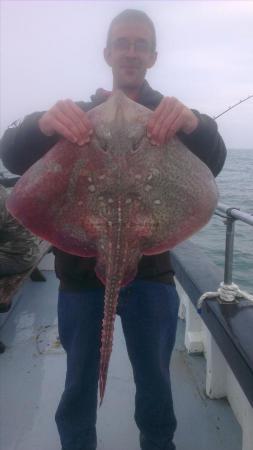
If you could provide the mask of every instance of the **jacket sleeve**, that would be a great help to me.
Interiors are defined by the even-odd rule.
[[[198,157],[209,167],[214,176],[217,176],[221,171],[225,161],[227,152],[223,140],[218,131],[216,122],[212,118],[205,114],[201,114],[197,111],[193,110],[194,114],[198,117],[199,123],[196,129],[190,134],[179,132],[178,135],[179,139]]]
[[[20,125],[14,123],[5,132],[0,142],[0,156],[5,167],[11,172],[15,174],[21,175],[33,164],[52,148],[56,144],[60,137],[59,135],[49,136],[44,135],[40,130],[38,123],[39,119],[45,112],[36,112],[26,116]],[[75,103],[85,111],[90,110],[93,106],[92,102],[85,102],[81,101]]]
[[[27,116],[19,125],[13,124],[6,130],[0,142],[0,154],[3,164],[9,171],[15,174],[21,175],[33,164],[39,159],[58,141],[59,137],[56,135],[49,137],[43,134],[40,130],[37,122],[44,112],[37,112]]]

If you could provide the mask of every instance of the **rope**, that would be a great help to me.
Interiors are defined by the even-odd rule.
[[[224,284],[224,282],[221,282],[219,287],[217,291],[215,292],[207,292],[202,295],[199,299],[197,304],[197,308],[200,313],[202,306],[202,305],[205,299],[209,298],[220,297],[221,300],[227,303],[231,303],[233,302],[238,298],[243,298],[245,299],[253,302],[253,295],[239,289],[238,285],[237,285],[233,283],[229,284]]]

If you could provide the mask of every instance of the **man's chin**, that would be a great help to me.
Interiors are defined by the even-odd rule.
[[[125,78],[120,79],[117,84],[120,89],[135,88],[139,88],[143,83],[144,79],[131,78],[127,78],[123,77]]]

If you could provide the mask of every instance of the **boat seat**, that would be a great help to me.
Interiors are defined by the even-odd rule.
[[[5,313],[9,311],[11,307],[13,297],[18,290],[26,279],[30,276],[33,281],[45,281],[45,279],[37,267],[38,264],[45,254],[49,252],[51,248],[51,244],[43,240],[39,240],[39,252],[34,264],[30,269],[20,274],[6,276],[0,277],[0,313]],[[6,177],[2,174],[0,177],[0,184],[7,188],[13,188],[20,177],[19,176],[11,177]]]
[[[33,281],[44,281],[45,279],[37,267],[40,261],[51,249],[51,244],[43,240],[39,241],[39,252],[35,262],[32,267],[28,270],[20,274],[4,276],[0,278],[0,313],[4,313],[8,312],[11,307],[13,297],[22,285],[26,279],[30,276]]]

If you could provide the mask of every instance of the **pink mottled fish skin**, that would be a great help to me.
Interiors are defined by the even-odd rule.
[[[24,174],[16,185],[7,203],[8,209],[20,222],[34,233],[66,252],[83,257],[97,257],[96,274],[106,287],[100,365],[100,393],[101,403],[104,395],[110,355],[112,350],[113,332],[119,289],[134,279],[141,256],[157,254],[170,249],[196,232],[208,222],[217,204],[218,194],[216,183],[209,169],[176,138],[171,139],[168,144],[158,147],[151,144],[146,135],[146,127],[151,111],[127,98],[122,92],[116,91],[105,103],[87,112],[94,128],[94,135],[90,144],[80,147],[63,140],[59,141],[42,159],[37,162]]]

